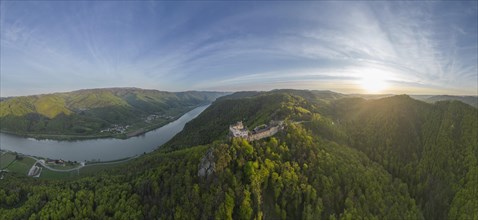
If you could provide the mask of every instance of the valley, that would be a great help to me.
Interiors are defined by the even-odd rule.
[[[172,93],[153,90],[146,90],[134,88],[109,88],[105,89],[82,90],[66,93],[60,93],[8,98],[0,102],[0,114],[1,132],[40,139],[71,140],[84,139],[107,138],[111,137],[124,139],[142,134],[160,127],[178,118],[185,113],[197,107],[207,104],[226,93],[210,92],[188,92]]]
[[[159,149],[126,162],[103,167],[91,172],[85,166],[78,176],[66,176],[59,179],[35,179],[13,173],[6,173],[0,187],[0,215],[12,219],[33,216],[56,218],[111,218],[146,219],[156,217],[167,219],[206,219],[211,218],[236,219],[352,219],[356,217],[386,219],[436,219],[442,216],[452,219],[473,219],[478,211],[476,192],[478,159],[478,109],[457,101],[442,101],[430,104],[401,95],[368,100],[327,91],[275,90],[269,92],[237,93],[219,98],[192,120],[176,135]],[[239,121],[246,127],[255,128],[272,121],[283,121],[284,128],[271,136],[252,141],[239,137],[229,138],[230,126]],[[65,199],[72,202],[61,203]]]
[[[45,220],[82,219],[105,220],[234,220],[478,220],[478,0],[450,1],[202,1],[0,1],[0,220]]]
[[[154,150],[168,141],[176,134],[182,130],[185,124],[197,116],[208,107],[207,105],[198,107],[186,113],[176,120],[157,129],[147,132],[142,135],[125,139],[109,138],[91,139],[71,141],[44,139],[38,140],[33,138],[29,138],[13,135],[0,133],[0,149],[5,150],[21,153],[21,154],[53,159],[58,160],[58,159],[81,162],[86,161],[90,162],[109,161],[130,157],[150,152]]]

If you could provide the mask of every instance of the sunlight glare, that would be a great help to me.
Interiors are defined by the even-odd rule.
[[[378,77],[372,76],[367,76],[369,77],[364,77],[360,82],[361,85],[364,90],[368,92],[366,93],[379,93],[386,89],[388,86],[388,85],[385,80]]]

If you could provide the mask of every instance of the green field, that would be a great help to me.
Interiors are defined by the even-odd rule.
[[[15,155],[11,153],[5,153],[0,156],[0,169],[2,169],[6,168],[9,164],[15,160]]]
[[[101,164],[105,162],[103,162],[89,166],[84,167],[80,168],[80,172],[76,171],[65,172],[61,172],[53,171],[43,167],[41,172],[40,179],[66,179],[80,176],[91,175],[118,167],[122,166],[125,162],[129,161],[127,157],[119,160],[109,161],[106,163],[117,162],[112,164]],[[22,176],[26,176],[31,167],[35,164],[35,160],[31,158],[27,157],[22,157],[22,159],[16,159],[16,154],[11,152],[4,152],[0,157],[0,169],[5,169],[13,173],[18,174]],[[66,163],[65,166],[61,165],[51,164],[47,164],[47,166],[56,169],[62,170],[66,170],[78,167],[80,164],[70,164]],[[45,158],[38,158],[41,159],[47,159]]]
[[[16,173],[23,176],[26,176],[31,167],[35,164],[35,160],[31,158],[27,157],[23,157],[20,159],[16,159],[16,154],[11,152],[7,152],[1,155],[0,165],[0,169],[5,169],[13,173]],[[77,176],[77,171],[67,172],[57,172],[53,171],[43,168],[40,178],[45,179],[60,179],[72,177]],[[56,165],[48,165],[51,167],[57,169],[69,169],[79,166],[77,165],[68,165],[64,166]]]
[[[27,175],[28,172],[33,165],[36,161],[34,159],[25,157],[26,158],[20,159],[18,161],[18,159],[11,163],[6,169],[10,171],[11,172],[18,173],[23,175]]]
[[[60,170],[67,170],[75,168],[80,166],[80,164],[76,163],[65,163],[64,167],[63,165],[51,164],[47,164],[48,166],[49,167]]]

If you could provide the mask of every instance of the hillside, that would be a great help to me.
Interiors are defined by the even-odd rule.
[[[460,96],[440,95],[433,96],[419,95],[414,95],[410,97],[420,100],[431,103],[434,103],[440,101],[454,101],[452,100],[460,101],[464,103],[468,104],[476,108],[478,108],[478,96]]]
[[[89,218],[139,219],[143,218],[180,219],[209,219],[214,217],[220,219],[250,219],[254,217],[272,219],[324,219],[349,218],[356,216],[385,219],[404,218],[420,219],[422,216],[414,201],[408,194],[405,184],[392,178],[383,168],[367,159],[365,155],[357,151],[335,143],[316,138],[299,126],[291,126],[286,130],[290,135],[257,142],[252,144],[239,140],[231,142],[217,142],[203,146],[194,147],[169,153],[157,152],[146,156],[114,171],[76,180],[64,182],[52,181],[28,181],[23,184],[15,184],[22,179],[11,178],[1,183],[0,195],[5,195],[0,203],[0,216],[10,219],[34,217],[51,218]],[[208,153],[212,153],[216,166],[214,174],[207,178],[197,176],[198,166],[202,157]]]
[[[125,137],[130,133],[152,129],[162,125],[171,120],[198,106],[207,104],[224,94],[215,92],[199,92],[193,91],[172,93],[153,90],[147,90],[132,88],[112,88],[108,89],[98,89],[82,90],[71,92],[9,98],[0,102],[0,120],[2,132],[7,132],[36,137],[60,138],[91,137],[108,136]]]
[[[185,129],[161,150],[148,154],[108,171],[70,180],[39,180],[13,175],[0,182],[0,216],[9,219],[38,218],[189,219],[383,219],[474,219],[478,210],[478,193],[476,187],[478,183],[478,110],[468,105],[455,101],[431,104],[415,100],[405,95],[371,100],[343,97],[323,91],[276,90],[278,91],[236,94],[220,98],[199,116],[186,125]],[[238,138],[228,139],[226,135],[229,124],[242,120],[250,129],[273,119],[285,120],[286,128],[273,137],[251,142]],[[211,168],[207,176],[199,175],[202,167]]]
[[[228,132],[227,127],[234,122],[243,120],[247,126],[253,128],[262,124],[266,124],[271,120],[280,120],[287,119],[300,121],[301,120],[310,120],[310,111],[318,111],[319,106],[323,105],[344,96],[340,94],[327,91],[286,90],[277,90],[270,92],[240,92],[220,98],[200,115],[186,125],[184,129],[167,144],[165,148],[177,149],[194,145],[206,144],[218,139],[224,138]]]
[[[331,98],[325,99],[309,94],[292,93],[288,91],[275,91],[255,95],[235,101],[228,100],[228,96],[223,97],[200,116],[186,125],[185,129],[170,142],[166,147],[177,148],[198,144],[204,144],[211,140],[226,137],[228,121],[244,120],[246,124],[252,127],[270,120],[280,118],[293,121],[304,121],[303,125],[316,136],[357,149],[382,166],[389,173],[407,184],[409,193],[413,196],[427,219],[435,219],[447,216],[451,218],[470,217],[478,208],[478,200],[474,199],[470,200],[470,195],[478,195],[477,190],[470,187],[478,182],[476,177],[478,152],[478,110],[458,101],[447,101],[430,104],[415,100],[405,95],[369,100],[358,98]],[[250,115],[240,108],[247,106],[260,106],[262,103],[271,108],[260,108]],[[221,115],[221,117],[210,117],[213,115]],[[257,117],[265,114],[269,117]],[[234,113],[235,109],[242,114]]]
[[[477,109],[456,101],[439,102],[433,105],[414,100],[406,96],[397,96],[380,100],[352,102],[345,100],[337,105],[337,119],[345,129],[349,145],[367,154],[369,158],[379,163],[390,173],[408,183],[411,195],[415,197],[422,208],[426,217],[430,219],[436,219],[448,216],[453,219],[458,218],[470,218],[472,213],[476,211],[478,203],[476,199],[463,198],[463,193],[470,195],[478,195],[476,189],[470,188],[470,184],[476,184],[476,179],[478,151],[478,113]]]

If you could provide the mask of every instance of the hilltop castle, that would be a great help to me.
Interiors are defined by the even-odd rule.
[[[272,121],[267,125],[262,125],[255,128],[251,131],[250,131],[243,125],[242,121],[240,121],[235,124],[229,126],[230,134],[228,134],[232,137],[240,137],[248,140],[249,141],[253,141],[272,136],[276,134],[276,133],[284,128],[283,121]]]

